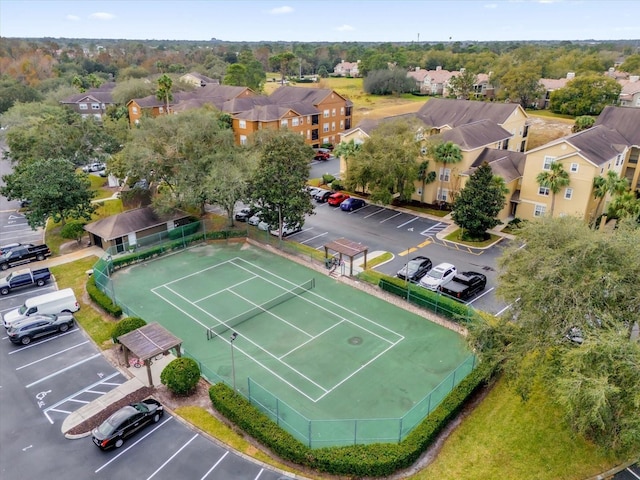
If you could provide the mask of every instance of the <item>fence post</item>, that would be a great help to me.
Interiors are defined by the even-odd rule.
[[[312,428],[312,424],[311,420],[308,419],[308,444],[309,448],[312,448],[312,431],[311,426]]]

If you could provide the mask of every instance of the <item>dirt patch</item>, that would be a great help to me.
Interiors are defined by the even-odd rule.
[[[557,139],[571,134],[573,122],[566,123],[568,121],[559,119],[538,117],[531,116],[529,120],[530,129],[529,130],[528,151]]]

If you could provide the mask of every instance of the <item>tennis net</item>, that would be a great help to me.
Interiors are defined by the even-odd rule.
[[[306,282],[271,299],[246,311],[216,325],[207,328],[207,341],[219,336],[246,321],[288,300],[298,297],[303,293],[315,287],[315,279],[313,278]]]

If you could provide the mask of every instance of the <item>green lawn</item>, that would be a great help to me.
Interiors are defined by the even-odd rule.
[[[625,460],[616,458],[573,434],[563,421],[559,410],[541,393],[541,389],[536,389],[530,400],[525,403],[508,388],[506,381],[500,380],[490,393],[450,436],[431,465],[411,478],[415,480],[429,479],[450,480],[502,479],[517,480],[559,480],[584,479],[605,471]]]

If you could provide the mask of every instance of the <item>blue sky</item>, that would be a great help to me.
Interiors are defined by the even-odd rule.
[[[640,39],[640,0],[445,0],[360,0],[325,1],[301,0],[272,1],[268,0],[189,0],[181,1],[159,0],[78,0],[74,1],[40,0],[0,0],[0,36],[7,37],[104,38],[137,39],[208,40],[214,37],[225,41],[326,41],[330,42],[443,41],[586,40]]]

